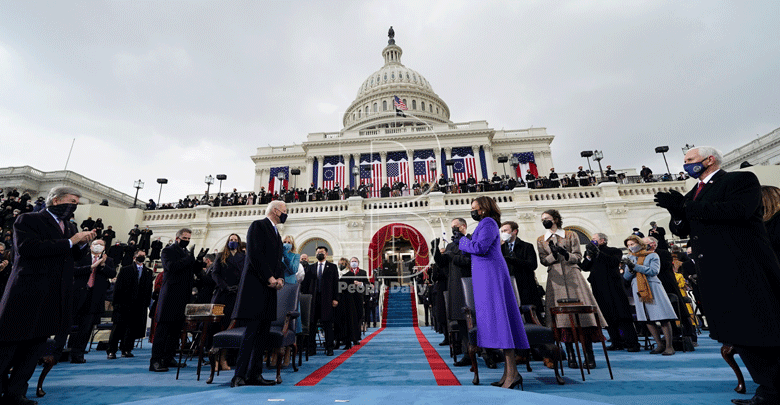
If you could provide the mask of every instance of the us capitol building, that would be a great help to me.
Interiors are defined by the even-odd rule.
[[[408,184],[436,181],[446,169],[447,178],[472,175],[478,180],[507,173],[514,175],[515,168],[506,168],[507,159],[520,168],[519,173],[534,169],[544,176],[553,166],[550,145],[554,137],[543,128],[496,130],[485,121],[453,122],[448,104],[438,96],[425,76],[401,64],[402,48],[396,44],[391,30],[388,44],[382,51],[383,65],[359,85],[356,97],[343,115],[343,127],[340,131],[310,133],[303,144],[260,147],[252,158],[255,165],[254,191],[278,189],[280,184],[296,187],[329,187],[373,183],[375,187],[398,180]],[[477,225],[470,218],[470,203],[478,194],[447,194],[432,190],[422,194],[382,198],[353,196],[343,200],[288,203],[289,219],[279,227],[280,235],[292,235],[300,252],[312,254],[318,244],[328,245],[333,258],[357,256],[368,271],[378,268],[388,259],[424,267],[431,261],[430,242],[437,237],[449,239],[450,221],[457,217],[467,218],[470,231]],[[533,243],[544,231],[539,218],[544,209],[556,208],[562,213],[565,228],[576,232],[585,244],[596,231],[606,233],[617,247],[635,226],[645,231],[653,220],[666,227],[669,215],[654,205],[653,194],[675,188],[684,193],[688,188],[684,182],[626,184],[608,183],[587,187],[531,189],[525,187],[482,193],[495,199],[502,212],[502,220],[513,220],[519,224],[519,238]],[[181,227],[193,229],[192,244],[218,251],[233,232],[244,237],[251,222],[264,217],[266,205],[254,205],[147,211],[91,204],[80,207],[75,214],[78,224],[88,216],[100,217],[117,230],[119,240],[136,223],[150,228],[167,243]],[[546,279],[546,269],[540,266],[537,275],[542,286]]]

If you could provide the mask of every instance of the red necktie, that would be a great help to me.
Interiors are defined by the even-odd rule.
[[[703,188],[705,184],[704,182],[699,182],[699,184],[697,188],[694,196],[694,200],[695,200]]]
[[[91,273],[87,286],[90,288],[94,287],[96,269],[98,268],[94,268]],[[97,256],[93,256],[92,264],[94,265],[98,260],[98,258]]]
[[[59,226],[63,234],[65,234],[65,226],[63,221],[61,220],[59,220]]]

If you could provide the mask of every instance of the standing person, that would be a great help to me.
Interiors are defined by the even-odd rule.
[[[607,169],[605,173],[607,177],[607,181],[617,183],[617,173],[612,169],[611,165],[607,165],[606,167]]]
[[[128,233],[129,236],[128,241],[128,245],[131,241],[136,244],[138,243],[138,239],[141,233],[140,229],[138,224],[135,224],[133,229],[131,229]]]
[[[84,257],[76,262],[74,270],[73,288],[74,306],[74,325],[78,325],[77,332],[71,336],[69,343],[71,350],[71,363],[80,364],[86,362],[84,355],[94,325],[99,322],[99,317],[105,310],[105,303],[106,293],[110,284],[110,280],[116,276],[116,267],[105,251],[105,242],[101,239],[95,239],[91,244],[91,254]]]
[[[632,294],[635,298],[636,306],[637,321],[644,322],[656,342],[657,347],[649,353],[653,354],[674,355],[675,351],[672,345],[672,338],[671,319],[676,321],[677,317],[661,282],[657,276],[660,272],[661,262],[658,254],[647,250],[647,246],[643,240],[635,235],[631,235],[624,242],[631,253],[627,258],[620,259],[624,269],[623,277],[631,282]],[[655,322],[660,321],[666,343],[660,340],[660,335]]]
[[[154,277],[153,271],[144,265],[146,257],[143,251],[136,252],[133,264],[121,268],[116,280],[113,300],[114,316],[113,325],[109,339],[107,354],[107,359],[116,359],[116,351],[121,349],[121,356],[126,358],[133,357],[132,350],[136,339],[144,338],[146,334],[147,311],[151,302],[152,288]]]
[[[303,256],[306,256],[306,266],[308,266],[308,256],[304,255],[299,255],[295,253],[296,249],[294,239],[291,235],[286,235],[283,239],[283,256],[282,260],[284,269],[284,278],[285,284],[290,284],[294,285],[302,281],[305,275],[305,268],[303,264]],[[288,346],[285,351],[283,362],[283,367],[289,366],[291,350]],[[302,333],[302,322],[296,322],[296,333]],[[298,311],[300,314],[300,303],[299,301]]]
[[[556,188],[560,187],[560,182],[558,174],[556,173],[554,168],[551,168],[550,171],[548,178],[550,180],[550,184],[552,188]]]
[[[548,276],[546,290],[547,319],[552,319],[551,308],[558,305],[558,299],[567,298],[576,298],[584,305],[596,306],[597,310],[595,314],[580,316],[583,336],[581,336],[585,360],[591,369],[596,367],[595,358],[593,353],[592,342],[601,342],[605,339],[596,322],[595,316],[599,317],[600,324],[604,327],[608,325],[601,312],[590,288],[581,273],[580,263],[582,259],[578,237],[574,232],[562,229],[562,218],[558,210],[550,209],[541,214],[542,224],[547,231],[537,239],[537,248],[541,264],[548,267]],[[568,359],[569,368],[580,368],[573,349],[574,337],[571,333],[569,316],[557,315],[556,324],[561,334],[561,341],[565,342]]]
[[[452,241],[442,248],[438,248],[439,238],[435,239],[436,246],[433,250],[435,263],[447,273],[446,279],[447,283],[444,294],[447,298],[446,315],[446,321],[456,321],[458,325],[458,332],[460,340],[460,349],[465,352],[469,344],[467,321],[462,307],[466,306],[462,277],[472,277],[470,254],[460,251],[459,242],[462,237],[471,237],[467,230],[467,224],[464,218],[456,218],[451,221]],[[464,355],[461,360],[454,363],[456,367],[471,365],[471,358]],[[455,348],[457,353],[458,346],[454,342],[450,342]]]
[[[338,350],[341,345],[347,346],[347,312],[350,304],[346,304],[349,297],[346,296],[346,291],[341,289],[341,278],[349,272],[348,268],[349,262],[344,256],[338,260],[338,271],[339,283],[338,290],[341,294],[342,300],[340,300],[341,305],[334,308],[333,325],[334,329],[335,349]],[[350,342],[349,348],[351,348],[351,344]]]
[[[364,316],[364,298],[367,287],[369,283],[366,271],[359,268],[359,259],[353,256],[349,261],[349,266],[347,272],[341,277],[339,286],[345,309],[344,335],[346,344],[345,350],[350,349],[354,345],[359,345],[361,338],[361,321]]]
[[[513,221],[505,221],[500,228],[501,233],[502,253],[506,261],[511,276],[514,276],[517,285],[520,298],[520,305],[535,305],[537,317],[541,320],[541,312],[543,308],[541,287],[539,285],[536,278],[535,271],[538,266],[536,255],[533,245],[521,240],[518,236],[518,224]]]
[[[658,241],[657,245],[658,249],[668,250],[669,248],[668,242],[667,242],[665,237],[666,233],[665,229],[663,227],[659,227],[655,221],[651,221],[650,224],[651,228],[648,231],[648,237],[653,237]]]
[[[622,253],[620,249],[608,246],[608,237],[602,233],[595,233],[586,248],[586,252],[582,264],[582,270],[591,272],[588,278],[595,298],[608,324],[607,328],[612,342],[606,350],[621,350],[626,349],[630,352],[639,352],[640,346],[634,325],[631,308],[623,286],[623,279],[620,272]]]
[[[317,321],[321,321],[325,336],[325,347],[327,356],[334,356],[334,339],[333,322],[335,309],[340,303],[340,295],[338,291],[338,270],[335,264],[326,261],[326,255],[329,249],[325,246],[319,246],[316,250],[316,257],[317,261],[309,266],[302,284],[302,293],[312,295],[313,308],[311,324],[316,325]],[[316,334],[312,333],[309,338],[307,354],[312,355],[316,354]]]
[[[149,256],[150,262],[153,262],[160,259],[162,248],[163,250],[163,244],[160,237],[157,238],[157,239],[151,242],[151,251]]]
[[[140,233],[139,249],[143,250],[147,255],[150,248],[151,240],[151,236],[153,232],[147,225]]]
[[[211,277],[216,284],[216,289],[214,290],[212,303],[224,305],[224,314],[232,314],[235,306],[239,284],[245,263],[246,255],[245,251],[241,245],[241,239],[238,234],[230,234],[222,250],[217,256],[211,273]],[[227,353],[223,350],[219,360],[219,365],[221,370],[230,370],[227,363]],[[229,316],[223,316],[221,323],[222,325],[222,330],[227,330],[231,320]]]
[[[762,204],[764,208],[764,214],[762,218],[766,227],[771,246],[778,258],[780,258],[780,215],[776,215],[780,210],[780,188],[772,186],[761,186],[762,200]]]
[[[471,254],[473,290],[478,329],[477,334],[477,345],[484,348],[503,349],[505,360],[505,369],[501,380],[495,384],[511,389],[519,384],[522,390],[522,378],[516,367],[515,349],[530,349],[519,309],[510,280],[509,271],[501,251],[499,231],[500,211],[494,200],[482,195],[471,202],[471,217],[479,223],[470,238],[460,238],[459,247],[462,251]]]
[[[174,359],[175,354],[178,346],[179,338],[185,319],[185,308],[191,299],[195,274],[200,271],[201,266],[197,263],[192,251],[187,249],[192,233],[189,228],[181,228],[176,235],[176,242],[162,250],[162,262],[164,270],[162,274],[162,284],[157,302],[155,318],[157,322],[153,342],[149,371],[160,372],[168,371],[168,367],[177,367],[178,363]]]
[[[102,235],[99,236],[105,241],[106,246],[112,246],[112,242],[116,235],[115,231],[113,230],[111,225],[109,225],[106,230],[103,231]],[[119,263],[115,261],[116,265],[117,264]]]
[[[653,173],[651,169],[643,165],[641,171],[640,170],[640,175],[644,182],[649,182],[653,181]]]
[[[231,381],[231,387],[246,385],[274,385],[276,380],[267,380],[262,377],[262,367],[264,346],[268,339],[271,322],[276,319],[277,309],[277,291],[284,286],[283,271],[281,263],[282,255],[282,243],[276,226],[287,220],[287,206],[282,200],[271,201],[266,210],[266,217],[251,224],[248,231],[246,241],[247,245],[245,261],[241,276],[236,303],[232,316],[233,319],[247,321],[237,361],[235,374]]]
[[[3,387],[3,399],[4,403],[33,405],[38,402],[26,399],[27,384],[34,371],[49,336],[66,333],[71,328],[73,275],[75,262],[88,253],[86,247],[96,236],[93,231],[79,232],[67,222],[77,207],[81,194],[78,190],[68,187],[55,187],[49,192],[46,202],[47,209],[34,213],[21,214],[13,225],[15,260],[0,305],[0,369],[4,374],[9,368],[13,369]]]
[[[759,181],[752,172],[727,172],[720,169],[722,154],[712,147],[698,147],[689,150],[684,157],[685,171],[692,177],[700,180],[699,185],[683,195],[676,191],[660,192],[655,195],[657,205],[668,210],[671,215],[670,231],[681,238],[688,238],[697,270],[700,298],[707,311],[707,319],[711,337],[722,343],[733,345],[744,362],[754,381],[759,385],[753,398],[749,400],[731,400],[738,404],[776,404],[780,401],[780,312],[767,308],[780,308],[780,265],[771,245],[763,219],[763,208]]]

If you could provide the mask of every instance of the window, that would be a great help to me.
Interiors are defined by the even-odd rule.
[[[391,75],[391,79],[394,80],[395,78],[395,72],[392,72]]]
[[[384,79],[386,82],[387,80],[387,75],[385,72]]]
[[[433,111],[433,107],[432,104],[429,104],[429,110],[432,114]]]
[[[404,98],[403,101],[404,105],[408,105],[407,102],[406,98],[405,100]]]
[[[416,110],[416,100],[412,100],[412,109],[415,110]]]
[[[373,112],[377,112],[378,111],[377,109],[378,105],[379,104],[375,103],[373,105]]]
[[[385,101],[387,100],[383,101],[383,111],[387,111],[387,101]]]
[[[421,102],[421,108],[424,112],[425,108],[425,103],[423,102]]]
[[[302,254],[307,254],[310,258],[314,258],[316,255],[316,250],[317,246],[325,246],[328,248],[328,252],[327,256],[331,258],[333,251],[329,243],[322,239],[318,238],[308,240],[299,247],[297,253]]]
[[[436,111],[436,113],[439,114],[440,112],[439,113],[439,109],[437,106]]]
[[[362,117],[361,116],[362,110],[358,110],[358,118]]]

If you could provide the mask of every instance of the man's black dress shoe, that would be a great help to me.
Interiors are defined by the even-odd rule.
[[[354,340],[353,345],[358,346],[356,345],[360,345],[361,342],[359,341],[355,341]]]
[[[76,357],[72,357],[70,362],[74,364],[82,364],[87,362],[83,356],[78,356]]]
[[[638,352],[641,350],[640,346],[636,345],[638,346],[630,346],[626,348],[626,351],[629,352]]]
[[[352,348],[352,346],[350,343],[348,346],[347,344],[344,348],[344,350],[348,350]]]
[[[6,394],[2,399],[2,404],[17,405],[37,405],[38,402],[29,399],[22,395],[15,395],[11,396]]]
[[[111,359],[117,359],[117,357],[115,353],[107,353],[107,359],[113,360]]]
[[[262,375],[258,376],[258,377],[250,379],[251,380],[246,381],[246,385],[261,386],[268,386],[275,385],[277,381],[273,380],[270,380],[264,379]]]
[[[735,404],[742,405],[763,405],[776,404],[780,401],[775,400],[775,401],[755,394],[753,398],[747,399],[732,399],[731,402]]]
[[[439,342],[439,346],[447,346],[451,343],[447,340],[445,340],[440,343]]]
[[[471,360],[469,356],[465,356],[460,360],[455,362],[454,365],[454,366],[458,367],[471,366]]]
[[[121,357],[127,358],[131,358],[135,356],[130,352],[128,350],[127,352],[123,352],[121,353]]]
[[[333,349],[327,349],[326,354],[326,356],[333,356],[334,354],[334,353]]]
[[[163,366],[160,362],[154,362],[150,364],[149,371],[158,372],[165,372],[169,371],[168,367]]]
[[[249,385],[245,379],[241,377],[234,376],[231,380],[230,386],[233,388],[242,386]]]
[[[186,363],[180,363],[175,360],[171,360],[167,362],[167,366],[171,368],[182,368],[186,367]]]

